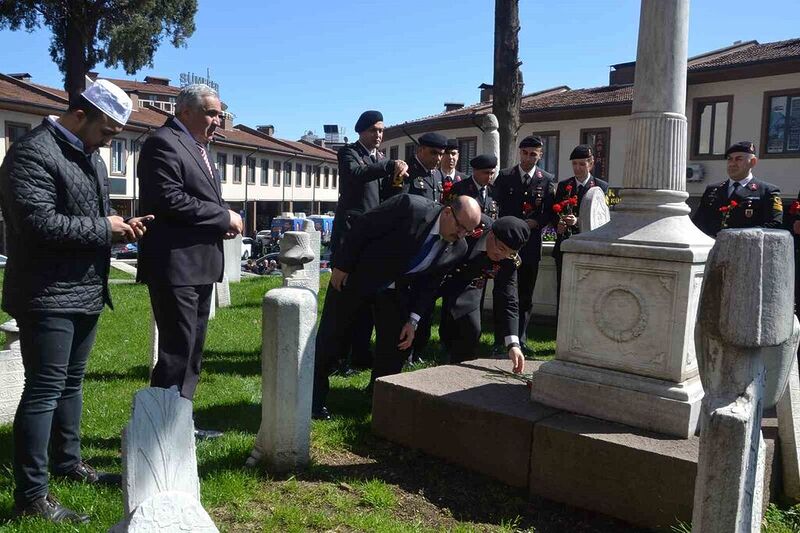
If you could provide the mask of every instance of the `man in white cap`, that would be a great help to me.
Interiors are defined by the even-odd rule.
[[[2,309],[15,318],[19,328],[26,383],[13,425],[14,452],[13,459],[16,515],[38,516],[55,522],[85,522],[89,519],[63,506],[48,493],[48,461],[54,476],[95,484],[119,484],[121,477],[96,471],[82,460],[80,449],[80,423],[82,407],[82,381],[95,336],[99,315],[106,304],[112,307],[107,282],[110,265],[110,249],[113,242],[133,242],[143,235],[150,216],[124,220],[110,208],[107,169],[97,150],[121,132],[132,111],[131,99],[120,89],[106,80],[98,80],[73,102],[61,117],[47,116],[40,126],[12,145],[0,168],[0,202],[7,224],[8,259],[3,284]]]

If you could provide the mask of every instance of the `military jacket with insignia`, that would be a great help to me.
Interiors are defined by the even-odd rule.
[[[493,183],[493,197],[498,205],[498,217],[515,216],[522,219],[532,219],[537,221],[539,225],[538,229],[531,231],[531,236],[528,242],[520,251],[520,255],[524,261],[538,261],[541,255],[541,230],[550,220],[549,213],[552,207],[555,187],[555,180],[553,175],[536,167],[531,179],[527,182],[523,183],[521,170],[518,165],[510,168],[501,170]]]
[[[589,188],[594,187],[600,187],[604,194],[608,194],[608,183],[591,175],[585,187],[579,187],[579,181],[574,176],[558,183],[554,199],[554,203],[562,202],[572,196],[577,196],[577,205],[572,207],[572,214],[579,218],[580,214],[580,207],[582,200]],[[576,234],[580,232],[579,223],[569,229],[569,231],[556,237],[556,243],[554,249],[554,253],[559,253],[561,244],[565,240],[572,234]],[[559,220],[559,215],[553,211],[551,206],[549,215],[551,223],[555,228]],[[571,191],[567,192],[567,186],[571,186]]]
[[[390,177],[385,183],[383,200],[387,199],[398,194],[404,193],[421,196],[437,203],[441,200],[441,196],[443,191],[442,184],[437,175],[432,171],[427,170],[419,161],[417,157],[413,157],[410,161],[407,161],[408,167],[408,176],[401,182]]]
[[[379,205],[380,197],[381,180],[392,174],[394,170],[394,163],[378,152],[376,156],[372,157],[360,142],[347,144],[339,149],[337,156],[339,173],[339,196],[333,226],[331,241],[332,253],[337,248],[354,218]]]
[[[499,262],[493,262],[486,253],[486,240],[489,236],[492,221],[484,214],[481,225],[482,231],[480,236],[466,238],[468,246],[467,254],[461,262],[446,275],[440,289],[443,300],[443,310],[456,319],[460,318],[480,308],[484,286],[488,279],[495,279],[494,306],[500,313],[501,320],[496,333],[497,338],[503,338],[518,331],[519,309],[517,293],[517,263],[512,259],[505,259]]]
[[[451,196],[461,195],[473,197],[480,205],[483,213],[488,216],[493,220],[497,219],[498,215],[498,205],[494,198],[494,187],[491,185],[487,185],[485,199],[480,193],[480,187],[472,177],[471,177],[458,182],[452,186]]]
[[[748,228],[752,227],[775,228],[781,228],[783,220],[783,209],[780,190],[774,185],[757,179],[753,177],[748,184],[738,188],[729,196],[728,192],[730,180],[708,186],[692,219],[696,226],[702,231],[711,237],[715,237],[720,230],[727,228]]]

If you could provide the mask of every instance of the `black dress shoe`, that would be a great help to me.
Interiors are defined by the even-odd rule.
[[[18,507],[15,511],[15,516],[20,517],[40,517],[55,523],[62,523],[66,522],[79,523],[88,523],[90,518],[86,515],[81,515],[70,509],[62,505],[52,496],[49,494],[35,500],[23,507]]]
[[[195,439],[198,440],[209,440],[219,438],[223,436],[223,432],[215,430],[207,429],[201,429],[195,427],[194,431]]]
[[[98,471],[84,461],[80,461],[72,470],[62,473],[54,473],[54,477],[73,481],[86,483],[92,485],[102,485],[120,487],[122,483],[122,479],[120,474],[116,474]]]
[[[330,420],[331,416],[327,408],[324,406],[317,410],[312,410],[312,420]]]

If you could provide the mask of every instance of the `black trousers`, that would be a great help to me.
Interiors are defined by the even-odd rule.
[[[481,312],[480,307],[456,319],[446,309],[448,302],[443,302],[443,314],[440,329],[440,335],[451,364],[455,364],[476,358],[481,334]]]
[[[351,291],[345,286],[341,292],[329,285],[326,294],[315,345],[315,361],[312,409],[317,411],[326,405],[329,388],[329,376],[334,371],[337,364],[346,353],[353,343],[353,337],[363,318],[363,309],[371,310],[371,301]]]
[[[376,336],[375,356],[370,384],[380,377],[396,374],[401,372],[405,361],[409,355],[412,349],[400,350],[397,346],[400,341],[400,333],[404,325],[408,322],[409,314],[409,295],[406,289],[388,289],[378,293],[375,298],[374,309]]]
[[[159,332],[158,361],[152,373],[150,385],[154,387],[169,388],[175,384],[183,397],[192,400],[198,383],[201,369],[202,355],[207,329],[213,284],[193,286],[176,286],[148,285],[153,312]]]
[[[371,368],[373,363],[373,356],[371,346],[371,341],[374,323],[373,320],[372,310],[370,305],[365,305],[358,311],[350,347],[350,362],[353,367],[362,368]],[[346,353],[341,356],[346,356]]]
[[[538,275],[539,265],[539,258],[524,259],[517,272],[518,278],[517,289],[518,293],[519,313],[518,332],[509,332],[509,334],[517,334],[522,345],[527,341],[527,330],[533,314],[533,295]],[[501,327],[504,322],[502,311],[495,306],[493,309],[493,313],[495,332],[495,345],[504,345],[504,339],[499,336],[503,328]],[[497,301],[498,289],[496,285],[493,291],[494,300]]]
[[[29,313],[16,318],[19,328],[25,379],[24,390],[16,412],[13,427],[14,454],[13,465],[15,484],[14,496],[17,506],[23,506],[48,493],[48,460],[56,473],[67,473],[81,460],[80,445],[80,426],[82,407],[82,384],[89,355],[95,339],[99,315],[36,313]]]

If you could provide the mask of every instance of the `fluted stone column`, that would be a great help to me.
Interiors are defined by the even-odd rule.
[[[563,243],[564,261],[556,359],[541,366],[534,375],[533,400],[578,413],[682,437],[695,434],[703,392],[695,356],[694,327],[705,262],[713,242],[690,222],[685,185],[687,134],[685,110],[688,21],[688,0],[642,0],[633,102],[622,199],[609,223],[591,232],[575,235]]]

